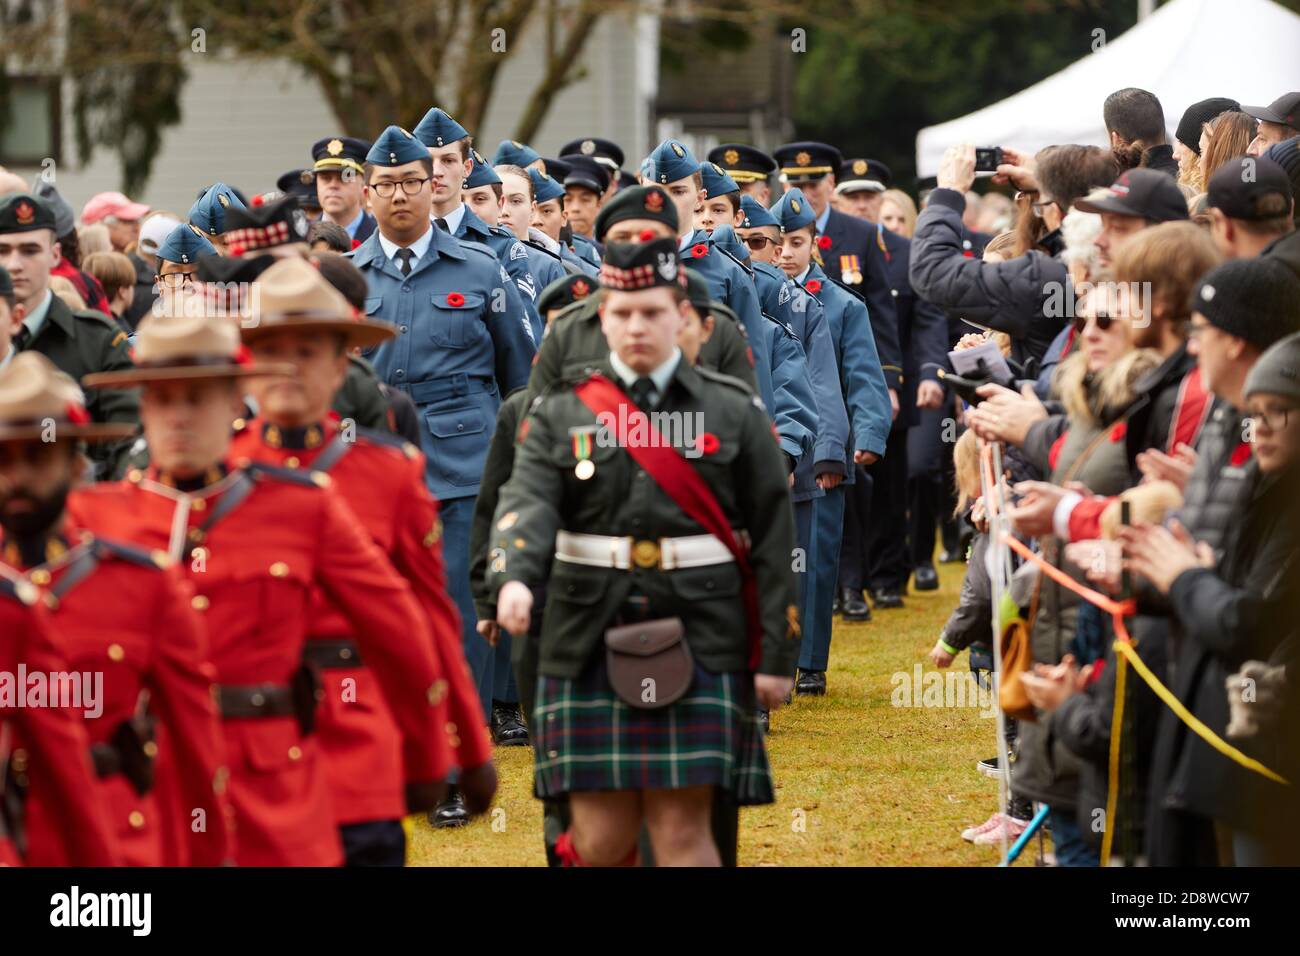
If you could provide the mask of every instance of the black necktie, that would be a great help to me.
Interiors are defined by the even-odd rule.
[[[411,269],[411,261],[414,255],[413,251],[409,248],[400,248],[396,254],[399,269],[403,276],[409,276]]]
[[[15,353],[24,350],[30,342],[31,337],[31,333],[28,327],[22,323],[13,339],[13,344]]]
[[[450,233],[449,226],[445,218],[436,218],[435,223],[439,228],[445,232]]]
[[[653,381],[648,377],[642,376],[635,380],[631,387],[631,396],[638,407],[644,411],[649,411],[652,406],[652,398],[655,388]]]

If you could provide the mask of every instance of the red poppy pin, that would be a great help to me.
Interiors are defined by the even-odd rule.
[[[263,205],[265,201],[263,195],[259,194],[253,196],[251,200],[251,205],[255,207],[259,207]]]
[[[465,300],[463,295],[457,292],[449,292],[446,297],[448,305],[454,307],[459,307],[464,305]]]
[[[805,287],[808,292],[815,294],[819,292],[822,286],[820,280],[813,279],[805,283]]]
[[[1238,445],[1234,450],[1230,459],[1230,464],[1234,467],[1239,467],[1245,464],[1250,458],[1253,451],[1249,442],[1242,441]]]
[[[641,231],[638,238],[642,242],[650,242],[656,238],[654,231],[650,229],[646,229]]]
[[[352,249],[360,248],[361,241],[354,238],[352,241]]]
[[[252,354],[247,345],[241,344],[235,354],[234,359],[236,364],[240,366],[248,366],[252,364],[253,360]]]
[[[25,201],[20,201],[15,208],[15,216],[19,225],[29,225],[35,220],[35,211],[33,206],[29,203]]]
[[[716,435],[712,433],[706,432],[700,435],[696,443],[699,450],[703,455],[711,455],[717,452],[720,446],[720,441]]]
[[[664,194],[656,190],[648,191],[644,200],[644,208],[648,211],[658,213],[664,208]]]
[[[1110,442],[1117,443],[1125,439],[1127,432],[1127,422],[1121,421],[1114,426],[1110,433]]]
[[[817,237],[817,244],[820,250],[827,250],[831,248],[832,242],[831,237],[824,235]]]
[[[91,423],[91,419],[85,408],[81,405],[75,402],[68,402],[65,407],[65,412],[70,423],[77,425],[83,425]]]
[[[585,298],[590,292],[590,286],[584,279],[578,279],[572,283],[571,290],[573,296],[577,299]]]
[[[695,258],[702,258],[706,256],[708,252],[708,246],[702,243],[698,243],[691,247],[691,255]]]

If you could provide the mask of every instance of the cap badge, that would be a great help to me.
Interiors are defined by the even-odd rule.
[[[801,212],[801,204],[797,198],[792,198],[790,202],[791,209],[793,213],[798,214]]]
[[[575,298],[579,299],[587,297],[590,292],[590,286],[584,279],[578,279],[571,284],[571,292]]]
[[[715,172],[719,175],[726,175],[724,170],[716,163],[709,163]]]
[[[738,151],[734,149],[728,149],[724,154],[724,161],[730,165],[734,165],[740,161],[740,155]]]
[[[305,185],[310,185],[314,180],[314,176],[311,170],[303,170],[299,176],[300,182]]]
[[[33,207],[30,203],[23,201],[18,204],[15,208],[15,215],[19,225],[29,225],[35,220],[35,211]]]
[[[593,140],[587,139],[582,142],[580,146],[580,150],[583,155],[590,155],[595,154],[596,146]]]
[[[798,166],[807,166],[811,164],[812,159],[810,154],[806,151],[801,151],[795,156],[795,161]]]
[[[511,142],[516,148],[521,149],[523,148],[523,144],[518,141],[512,141]]]
[[[661,212],[664,207],[664,198],[662,193],[656,190],[648,191],[644,200],[644,208],[648,211],[656,213]]]
[[[852,170],[855,175],[864,175],[867,171],[868,167],[866,162],[860,159],[853,162]]]
[[[327,153],[332,156],[337,156],[341,154],[343,150],[343,144],[340,139],[334,138],[328,143],[326,149]]]
[[[662,277],[667,280],[672,280],[676,278],[678,261],[674,255],[666,253],[657,253],[657,270]]]
[[[219,204],[224,207],[229,207],[230,203],[229,198],[223,193],[218,193],[216,197]]]
[[[673,151],[679,158],[684,157],[685,151],[681,145],[676,142],[671,142],[670,144]]]

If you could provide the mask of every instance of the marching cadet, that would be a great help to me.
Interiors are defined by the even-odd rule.
[[[571,239],[576,251],[585,258],[591,258],[593,254],[598,256],[601,248],[599,242],[593,238],[595,233],[595,221],[606,199],[611,195],[609,187],[611,179],[608,167],[588,156],[571,155],[561,160],[565,164],[562,180],[565,190],[565,208],[568,224],[572,233]]]
[[[231,209],[245,208],[245,204],[231,187],[219,182],[205,189],[187,213],[187,221],[198,233],[208,239],[220,254],[224,255],[226,251],[223,236],[226,230],[226,212]]]
[[[72,310],[50,290],[50,270],[60,258],[53,212],[45,201],[24,192],[0,197],[0,265],[9,273],[0,294],[9,302],[14,328],[12,343],[14,351],[33,350],[46,356],[54,365],[74,379],[87,374],[132,367],[125,329],[100,312]],[[94,396],[87,403],[87,411],[95,423],[123,423],[134,427],[139,421],[139,402],[134,395]],[[89,450],[93,469],[90,480],[117,478],[123,468],[132,442],[129,438],[98,442]]]
[[[501,181],[501,195],[498,224],[510,230],[525,246],[528,251],[531,269],[538,288],[542,289],[572,273],[585,272],[575,255],[567,261],[559,244],[533,225],[536,213],[534,175],[544,175],[513,165],[502,165],[494,169]],[[545,316],[538,306],[539,315],[545,327]]]
[[[545,163],[541,156],[528,145],[512,140],[503,140],[499,145],[493,157],[492,163],[494,167],[509,165],[520,167],[527,171],[535,171],[545,173]]]
[[[526,384],[535,350],[526,322],[501,310],[501,303],[514,291],[506,272],[491,251],[476,243],[462,241],[432,223],[432,162],[428,150],[408,132],[392,125],[379,137],[367,158],[367,189],[378,223],[377,232],[351,255],[368,282],[367,317],[395,324],[399,335],[368,353],[382,380],[411,396],[423,419],[422,443],[429,489],[439,501],[448,587],[460,613],[465,654],[477,681],[483,712],[490,713],[493,685],[493,650],[478,636],[469,580],[469,533],[474,501],[501,396]]]
[[[342,226],[355,244],[363,242],[375,231],[375,218],[365,207],[363,164],[371,144],[363,139],[341,136],[331,136],[318,141],[312,146],[313,170],[317,202],[324,220]]]
[[[471,138],[468,132],[442,109],[435,107],[429,110],[412,133],[426,147],[433,166],[431,190],[433,199],[431,213],[437,226],[461,240],[485,245],[498,260],[513,284],[513,289],[507,289],[506,314],[523,316],[534,342],[540,338],[541,324],[534,303],[538,291],[528,266],[527,250],[507,230],[486,224],[465,204],[463,187],[475,164]]]
[[[195,292],[195,283],[199,281],[196,275],[200,258],[218,255],[215,246],[186,223],[175,227],[158,247],[155,280],[159,288],[161,301],[159,308],[165,315],[172,312],[171,299],[186,290]]]
[[[302,468],[329,474],[334,487],[414,591],[427,617],[449,693],[438,709],[449,714],[447,724],[462,772],[460,790],[469,796],[473,812],[483,812],[495,788],[495,778],[476,687],[464,659],[458,615],[445,590],[436,504],[424,483],[424,459],[416,447],[388,433],[343,425],[329,413],[331,400],[347,370],[347,350],[390,339],[396,331],[387,323],[354,320],[348,302],[304,259],[280,261],[261,275],[254,288],[259,296],[260,320],[240,332],[256,361],[293,364],[295,376],[253,378],[249,386],[260,413],[232,441],[232,454],[287,468]],[[330,783],[334,812],[349,865],[403,865],[405,850],[401,735],[385,703],[374,672],[366,666],[350,623],[317,593],[310,616],[305,659],[320,670],[325,692],[316,730]]]
[[[498,171],[488,165],[476,151],[472,151],[474,166],[465,182],[464,197],[467,208],[496,233],[512,236],[524,250],[530,280],[528,285],[535,293],[527,302],[534,324],[533,329],[535,342],[540,340],[544,322],[536,310],[535,294],[551,282],[563,277],[565,270],[558,255],[528,242],[527,224],[523,224],[524,235],[520,236],[515,227],[502,221],[507,198],[504,181]],[[518,205],[511,223],[531,218],[531,182],[524,171],[518,167],[512,167],[520,171],[514,178],[514,191],[509,198]],[[507,253],[518,259],[517,246],[511,245]]]
[[[842,162],[833,195],[838,201],[841,211],[873,224],[878,223],[880,207],[884,192],[888,188],[891,172],[888,166],[875,159],[854,158]]]
[[[714,789],[727,790],[743,805],[774,800],[756,706],[778,707],[790,686],[798,623],[789,558],[793,537],[787,490],[767,415],[747,388],[683,361],[677,341],[684,319],[685,293],[672,239],[607,246],[601,321],[612,350],[594,375],[550,391],[532,412],[495,517],[488,581],[501,627],[523,634],[529,626],[534,588],[546,583],[548,599],[541,635],[534,739],[536,793],[542,797],[568,795],[573,822],[555,849],[568,865],[608,865],[630,862],[643,821],[660,865],[718,865],[720,859],[709,829]],[[627,428],[645,425],[650,410],[694,417],[708,428],[691,448],[673,447],[666,436],[630,442]],[[613,422],[614,441],[596,440],[602,421]]]
[[[815,215],[818,252],[828,274],[860,295],[866,303],[890,398],[893,418],[898,414],[903,362],[899,342],[897,310],[877,234],[869,224],[833,208],[830,201],[843,158],[833,146],[815,142],[796,142],[777,147],[775,155],[788,189],[800,186]]]
[[[124,482],[91,486],[72,494],[70,514],[94,514],[101,533],[167,552],[180,566],[195,590],[190,605],[205,618],[230,771],[227,795],[235,813],[235,861],[241,865],[338,865],[344,858],[319,743],[312,731],[319,693],[315,672],[303,664],[311,597],[317,587],[347,617],[366,665],[373,670],[402,734],[407,812],[429,810],[442,798],[448,763],[446,727],[438,717],[443,686],[426,615],[409,588],[323,475],[234,460],[229,455],[232,421],[242,410],[241,382],[256,375],[294,375],[293,365],[257,365],[246,358],[234,320],[195,315],[188,308],[179,317],[148,317],[138,328],[135,369],[88,376],[86,387],[125,388],[143,386],[142,418],[153,461],[147,473],[132,472]]]
[[[717,165],[734,181],[739,185],[742,194],[750,196],[766,209],[770,202],[769,178],[777,169],[777,162],[773,157],[747,144],[728,143],[717,146],[707,154],[707,160]]]
[[[533,186],[534,202],[534,216],[532,224],[545,238],[554,243],[563,262],[568,266],[575,266],[594,280],[599,273],[599,256],[593,244],[590,248],[591,256],[585,257],[578,254],[564,235],[572,232],[568,226],[565,208],[565,191],[562,183],[545,171],[530,169],[529,176]]]
[[[118,439],[135,431],[130,425],[90,423],[77,385],[40,354],[21,353],[0,375],[0,529],[0,574],[39,590],[73,672],[104,674],[98,715],[85,714],[89,753],[95,770],[94,798],[107,812],[119,862],[138,866],[222,864],[229,856],[226,806],[220,795],[226,771],[222,765],[223,742],[210,689],[215,678],[207,659],[207,643],[183,576],[167,556],[95,535],[96,515],[83,513],[75,522],[64,515],[70,490],[80,480],[83,464],[79,443]],[[30,865],[68,865],[59,810],[34,792],[24,807]],[[154,766],[161,742],[169,772],[168,786],[156,787]]]
[[[571,161],[575,158],[594,161],[604,168],[608,184],[601,198],[602,203],[612,197],[620,189],[622,169],[625,158],[624,150],[612,141],[599,137],[586,137],[573,140],[561,147],[558,155],[562,159]]]
[[[13,783],[25,784],[30,799],[39,798],[50,808],[58,824],[54,832],[68,865],[106,867],[119,863],[105,807],[98,800],[89,754],[90,742],[82,716],[74,706],[8,706],[0,700],[0,814],[0,867],[22,864],[26,841],[19,822],[6,815],[14,804],[6,790]],[[72,673],[64,651],[52,632],[37,588],[28,582],[0,575],[0,673],[17,674],[21,666],[29,674],[59,675]],[[20,736],[23,744],[16,748],[8,741]]]
[[[294,196],[310,222],[314,223],[322,219],[323,212],[318,193],[314,169],[294,169],[283,174],[277,179],[276,187],[282,194]]]
[[[815,499],[812,514],[815,563],[809,583],[809,616],[804,625],[796,693],[815,695],[825,694],[832,619],[832,599],[838,574],[840,545],[843,530],[844,484],[856,481],[852,464],[871,465],[884,451],[889,429],[889,402],[870,319],[860,297],[828,277],[813,259],[816,236],[815,213],[799,188],[790,188],[770,210],[778,225],[782,241],[780,267],[822,303],[839,371],[838,379],[847,409],[852,440],[845,450],[845,476],[841,483],[837,474],[823,474],[823,496]]]

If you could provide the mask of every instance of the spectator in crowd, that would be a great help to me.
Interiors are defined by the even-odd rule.
[[[1189,188],[1194,195],[1205,191],[1205,184],[1200,175],[1201,144],[1205,126],[1223,112],[1241,110],[1240,104],[1235,100],[1224,97],[1213,97],[1194,103],[1186,109],[1177,127],[1173,154],[1178,164],[1178,184]]]
[[[1156,224],[1189,219],[1186,200],[1172,179],[1155,175],[1151,170],[1126,170],[1111,187],[1108,194],[1100,198],[1088,197],[1077,203],[1080,210],[1101,214],[1102,228],[1095,241],[1101,266],[1109,267],[1122,245],[1137,233]]]
[[[1094,147],[1072,145],[1048,147],[1034,157],[1004,148],[1007,163],[999,167],[996,179],[1011,183],[1022,192],[1038,194],[1030,203],[1048,230],[1036,248],[1003,263],[984,263],[972,257],[964,246],[960,220],[966,191],[974,177],[974,146],[954,146],[945,153],[929,203],[918,219],[910,271],[913,287],[924,300],[1011,335],[1015,360],[1041,359],[1064,324],[1064,316],[1054,308],[1064,299],[1068,284],[1067,270],[1058,257],[1061,250],[1059,225],[1074,203],[1095,187],[1114,182],[1117,167],[1110,152]]]
[[[180,218],[169,212],[154,209],[141,221],[140,234],[135,251],[137,256],[148,262],[153,262],[157,257],[159,248],[174,229],[181,224]],[[83,248],[85,248],[84,234],[96,226],[83,228]],[[86,251],[109,251],[105,248]]]
[[[1109,95],[1103,105],[1103,117],[1113,154],[1120,170],[1142,167],[1156,170],[1174,178],[1178,173],[1178,165],[1173,155],[1174,147],[1168,144],[1162,105],[1155,95],[1145,90],[1130,87],[1119,90]]]
[[[1211,233],[1221,255],[1226,258],[1240,258],[1258,255],[1265,247],[1293,229],[1294,200],[1291,181],[1282,167],[1269,158],[1241,156],[1227,162],[1213,175],[1208,185],[1207,204],[1211,222]]]
[[[151,209],[146,204],[133,202],[120,192],[105,192],[93,196],[82,209],[81,220],[84,226],[102,222],[107,228],[114,251],[128,255],[136,272],[136,289],[132,304],[122,318],[132,329],[148,311],[157,295],[153,280],[155,272],[153,262],[138,254],[135,248],[140,236],[142,221]]]
[[[1300,135],[1270,146],[1263,154],[1266,158],[1278,164],[1286,174],[1291,184],[1293,200],[1300,196]],[[1292,219],[1295,226],[1300,229],[1300,202],[1294,202]]]
[[[130,258],[120,252],[96,252],[86,257],[83,263],[87,271],[98,280],[103,289],[111,310],[111,314],[124,327],[128,327],[123,318],[130,309],[136,289],[136,271]]]
[[[1256,106],[1242,106],[1243,111],[1258,120],[1258,129],[1246,151],[1248,155],[1260,155],[1272,145],[1300,134],[1300,92],[1289,92],[1279,97],[1266,107]]]
[[[1201,155],[1201,181],[1207,186],[1214,173],[1231,159],[1245,154],[1255,134],[1256,120],[1246,113],[1230,111],[1221,114],[1207,125]]]
[[[913,237],[918,214],[915,203],[908,194],[898,189],[890,189],[883,192],[880,209],[880,222],[887,228],[899,235],[909,239]]]
[[[1001,192],[990,192],[983,195],[979,220],[976,226],[976,231],[990,235],[996,235],[1011,229],[1014,224],[1016,212],[1012,199]]]
[[[102,222],[82,227],[77,230],[77,245],[83,256],[98,252],[114,251],[107,228]]]

